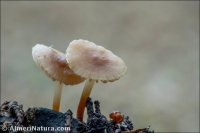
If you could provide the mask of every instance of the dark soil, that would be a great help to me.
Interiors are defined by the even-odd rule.
[[[15,101],[7,101],[3,103],[0,107],[0,133],[11,133],[15,132],[20,133],[37,133],[41,132],[50,133],[152,133],[155,131],[150,131],[149,128],[139,129],[135,130],[132,122],[130,121],[128,116],[123,116],[125,115],[121,114],[123,117],[123,121],[118,122],[114,119],[109,119],[108,121],[105,116],[101,114],[99,101],[95,101],[94,104],[94,108],[93,105],[93,101],[89,98],[86,105],[87,112],[88,118],[87,117],[87,122],[82,122],[75,118],[74,118],[73,114],[71,110],[67,110],[67,112],[65,113],[57,112],[50,109],[44,108],[30,108],[26,111],[24,113],[23,107],[24,106],[20,105]],[[28,129],[27,131],[23,130],[24,131],[15,131],[14,128],[17,127],[30,127],[30,126],[35,128],[33,129]],[[65,130],[52,130],[53,128],[56,129],[59,127],[66,128]],[[47,127],[51,128],[50,131]],[[66,130],[66,129],[70,129],[71,130]],[[43,128],[42,132],[41,128]]]

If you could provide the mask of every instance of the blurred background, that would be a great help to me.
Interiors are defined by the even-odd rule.
[[[100,83],[96,84],[92,92],[91,98],[100,100],[102,112],[106,116],[114,110],[118,110],[130,116],[130,118],[134,123],[136,128],[142,128],[151,125],[156,132],[195,132],[199,131],[199,31],[199,1],[182,1],[177,2],[169,1],[128,1],[124,2],[116,1],[103,1],[97,2],[93,1],[83,2],[63,1],[58,2],[54,1],[50,2],[34,1],[9,2],[3,1],[1,4],[1,103],[6,100],[15,100],[24,105],[25,110],[29,107],[34,106],[51,108],[55,83],[45,75],[43,71],[36,66],[32,58],[31,49],[37,43],[44,44],[64,52],[72,40],[81,38],[86,39],[104,47],[112,51],[123,59],[127,65],[128,69],[126,75],[116,82],[104,84]],[[61,110],[63,112],[70,108],[75,114],[84,83],[74,86],[65,86],[63,90]]]

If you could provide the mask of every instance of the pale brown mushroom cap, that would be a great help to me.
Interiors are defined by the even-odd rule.
[[[85,79],[75,74],[69,67],[67,63],[65,54],[52,48],[41,44],[36,44],[32,49],[32,53],[33,59],[37,65],[38,66],[51,78],[54,80],[56,80],[62,82],[67,85],[72,85],[80,83]]]
[[[78,39],[80,40],[75,40],[70,43],[66,51],[66,53],[67,61],[71,69],[77,74],[85,78],[93,79],[93,80],[105,82],[109,82],[114,81],[118,79],[126,73],[127,68],[125,64],[122,59],[114,54],[109,50],[108,50],[101,46],[99,46],[93,43],[86,40],[84,40]]]

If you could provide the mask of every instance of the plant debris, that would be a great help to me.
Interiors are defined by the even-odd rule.
[[[91,98],[88,98],[86,105],[87,113],[87,120],[86,122],[82,122],[77,119],[73,117],[73,113],[69,108],[66,113],[57,112],[46,108],[30,108],[25,111],[23,110],[23,106],[18,104],[16,101],[7,101],[3,103],[0,107],[0,132],[11,133],[36,133],[40,131],[18,131],[8,130],[15,126],[22,127],[27,127],[31,126],[42,127],[40,126],[47,127],[68,127],[71,129],[67,131],[61,131],[55,133],[155,133],[151,129],[150,131],[150,127],[145,128],[141,129],[134,129],[134,124],[129,120],[129,116],[124,115],[121,112],[120,115],[123,115],[123,119],[121,122],[110,119],[109,120],[102,114],[101,113],[100,107],[100,103],[99,101],[95,101],[93,102]],[[45,131],[45,133],[54,133],[56,132],[49,131]]]

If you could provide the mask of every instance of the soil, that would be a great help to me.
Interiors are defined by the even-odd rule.
[[[49,109],[41,107],[37,108],[37,107],[30,108],[25,111],[23,110],[23,106],[18,104],[16,101],[5,101],[0,107],[0,133],[14,133],[12,132],[19,133],[37,133],[41,132],[50,133],[155,133],[148,128],[138,129],[134,129],[134,124],[130,121],[128,116],[124,116],[121,112],[117,112],[112,113],[112,120],[110,117],[109,119],[102,115],[100,109],[100,105],[99,101],[94,101],[94,104],[91,98],[89,98],[86,104],[87,116],[87,122],[82,122],[77,119],[73,116],[73,112],[70,109],[66,111],[66,113],[59,112]],[[20,127],[24,130],[15,130],[16,127]],[[122,120],[116,119],[118,118],[123,118]],[[117,116],[113,116],[113,114],[117,114]],[[29,128],[24,129],[28,126]],[[60,127],[62,128],[60,131]]]

